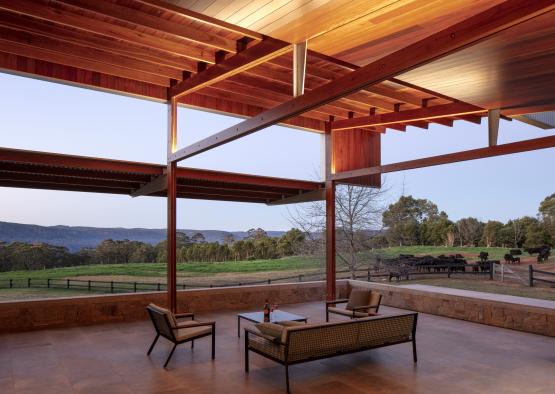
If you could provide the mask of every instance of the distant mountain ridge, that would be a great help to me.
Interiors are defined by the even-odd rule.
[[[30,243],[41,242],[66,247],[71,251],[76,251],[85,247],[94,247],[102,241],[106,239],[120,240],[127,239],[152,244],[158,243],[166,238],[166,229],[130,228],[109,228],[74,226],[44,226],[5,222],[0,221],[0,241],[9,242],[17,241]],[[223,242],[226,235],[232,234],[236,240],[244,239],[247,235],[247,231],[198,230],[190,229],[177,229],[191,237],[194,233],[201,232],[204,236],[207,242]],[[269,237],[279,237],[286,231],[267,231]]]

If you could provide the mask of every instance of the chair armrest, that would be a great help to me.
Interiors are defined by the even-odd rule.
[[[192,317],[190,318],[194,319],[194,313],[192,312],[187,312],[183,313],[178,313],[174,314],[175,318],[179,318]]]
[[[326,302],[326,306],[328,306],[334,304],[346,303],[350,300],[346,299],[335,299],[337,300],[327,301]]]
[[[375,308],[379,307],[379,305],[365,305],[367,306],[362,306],[351,308],[352,311],[356,312],[356,311],[368,309]]]
[[[216,322],[214,321],[210,321],[206,322],[196,322],[191,324],[191,323],[180,325],[179,324],[175,327],[178,329],[185,328],[197,327],[206,326],[215,326]]]
[[[274,344],[278,344],[281,346],[285,346],[282,342],[281,344],[280,338],[276,338],[262,333],[257,330],[253,330],[252,328],[246,327],[244,328],[245,332],[245,341],[247,341],[249,335],[254,335],[265,340]]]

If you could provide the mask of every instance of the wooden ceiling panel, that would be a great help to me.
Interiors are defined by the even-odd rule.
[[[424,86],[443,94],[489,109],[500,108],[506,109],[508,113],[515,114],[519,112],[519,108],[525,108],[524,112],[530,112],[535,106],[544,110],[550,106],[555,109],[555,45],[555,12],[551,11],[503,32],[490,39],[400,76],[399,79],[418,85]]]

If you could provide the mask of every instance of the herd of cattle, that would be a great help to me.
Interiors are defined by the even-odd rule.
[[[389,279],[396,278],[396,279],[407,278],[412,273],[438,273],[447,272],[448,274],[465,272],[484,273],[490,272],[493,263],[499,263],[499,260],[489,260],[489,252],[480,252],[479,257],[479,261],[468,263],[466,259],[461,254],[432,256],[417,256],[406,254],[401,254],[395,258],[384,258],[379,261],[379,265],[386,267],[389,272]],[[536,248],[526,248],[525,251],[531,255],[538,254],[537,259],[538,262],[546,262],[550,255],[550,246],[543,246]],[[516,264],[520,264],[520,255],[522,255],[522,250],[518,249],[511,249],[504,257],[505,263]]]

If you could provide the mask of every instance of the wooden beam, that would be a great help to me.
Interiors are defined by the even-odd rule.
[[[326,200],[326,194],[325,189],[320,189],[312,191],[306,192],[291,196],[281,198],[281,199],[272,201],[266,204],[272,206],[291,204],[301,203],[308,202]]]
[[[78,9],[95,12],[103,17],[109,17],[157,31],[175,37],[189,41],[189,42],[228,52],[236,52],[236,41],[214,34],[209,33],[205,30],[192,27],[178,23],[152,15],[127,7],[118,5],[107,1],[89,0],[55,0]]]
[[[285,42],[268,38],[261,42],[197,74],[171,88],[169,93],[170,97],[178,98],[182,96],[196,91],[253,67],[270,59],[281,55],[291,50],[291,45]]]
[[[550,136],[539,138],[499,145],[491,147],[482,148],[442,155],[419,159],[372,167],[334,174],[330,177],[333,181],[339,181],[362,176],[387,173],[447,164],[484,158],[524,152],[555,147],[555,136]]]
[[[438,118],[446,118],[455,116],[487,112],[486,110],[472,105],[457,102],[451,104],[439,105],[431,107],[424,107],[417,109],[388,113],[349,119],[339,120],[333,123],[333,130],[339,130],[375,126],[386,126],[390,124],[407,123],[411,123],[426,120],[430,120]]]
[[[306,73],[307,49],[307,41],[302,42],[294,44],[293,47],[293,96],[296,97],[304,94],[304,90]]]
[[[95,19],[76,13],[53,7],[46,4],[28,0],[20,0],[16,1],[6,0],[0,0],[0,10],[4,10],[35,18],[52,22],[84,31],[87,31],[120,40],[122,40],[168,52],[193,59],[210,63],[215,63],[211,52],[197,47],[193,45],[183,45],[177,42],[151,35],[144,34],[136,30],[124,27],[113,23],[105,22],[99,19]]]
[[[167,176],[165,174],[155,178],[150,182],[141,186],[141,187],[131,193],[131,197],[135,197],[144,196],[156,193],[167,189]]]
[[[194,71],[196,68],[196,63],[190,59],[173,55],[167,52],[160,51],[127,42],[114,40],[103,36],[52,24],[37,19],[29,18],[5,12],[7,13],[0,13],[0,26],[8,27],[14,29],[66,42],[117,54],[158,65],[162,67],[174,69],[176,71],[181,70]]]
[[[180,150],[172,156],[172,160],[177,161],[187,158],[232,141],[290,118],[369,86],[408,71],[478,42],[510,27],[554,9],[555,3],[551,0],[539,0],[531,2],[526,0],[507,0],[443,30],[382,58],[346,75],[271,109]]]
[[[493,109],[488,111],[488,145],[491,147],[497,145],[498,139],[499,126],[500,116],[500,109]]]

